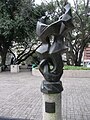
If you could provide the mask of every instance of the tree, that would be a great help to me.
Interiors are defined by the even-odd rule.
[[[67,63],[70,64],[77,66],[80,66],[83,54],[84,49],[88,44],[90,41],[90,32],[89,34],[90,28],[90,1],[88,0],[82,0],[78,1],[73,0],[74,4],[74,6],[72,6],[72,12],[73,22],[75,27],[70,33],[69,31],[65,37],[65,43],[68,47],[69,48],[66,54],[67,58]],[[50,2],[47,7],[47,13],[51,16],[53,21],[57,20],[63,11],[64,10],[63,8],[63,4],[68,1],[66,0],[63,2],[62,0],[60,1],[56,0],[55,2]]]
[[[8,50],[13,43],[13,41],[16,41],[18,37],[18,39],[19,41],[21,37],[24,38],[25,38],[26,34],[27,36],[25,29],[23,29],[24,25],[24,22],[21,16],[19,16],[18,11],[19,13],[19,8],[18,8],[20,5],[20,1],[16,0],[12,1],[14,0],[1,0],[0,3],[0,49],[1,61],[2,59],[1,64],[5,66],[6,57]]]
[[[9,49],[11,53],[12,53],[15,58],[14,61],[15,59],[14,63],[16,64],[19,64],[24,61],[30,56],[34,57],[32,55],[34,54],[36,50],[40,45],[39,41],[36,36],[36,25],[38,20],[41,16],[45,15],[45,11],[46,11],[45,7],[44,7],[41,5],[36,5],[32,2],[30,1],[32,0],[28,0],[24,2],[23,5],[21,12],[20,12],[25,22],[24,24],[25,24],[28,36],[27,34],[27,36],[24,40],[24,42],[21,42],[23,41],[17,43],[19,49],[19,53],[17,57],[15,55],[12,51],[13,50]],[[20,49],[23,48],[23,49],[21,52]],[[33,7],[30,7],[31,6]]]
[[[75,27],[70,33],[69,31],[65,37],[65,43],[69,48],[66,55],[67,56],[67,60],[68,64],[71,64],[76,66],[80,66],[83,54],[84,48],[89,44],[90,40],[90,32],[89,34],[90,28],[90,1],[88,0],[82,0],[78,1],[73,0],[74,4],[74,6],[72,6],[72,12],[73,22]],[[52,22],[58,19],[59,17],[62,13],[64,9],[63,8],[63,4],[68,1],[66,0],[63,2],[62,0],[60,1],[56,0],[56,1],[51,2],[47,4],[47,13],[52,19],[51,23]]]
[[[69,48],[66,54],[67,58],[67,63],[70,64],[77,66],[80,66],[83,54],[84,48],[89,44],[90,40],[90,32],[89,34],[90,28],[90,1],[88,0],[82,0],[78,1],[73,0],[74,4],[74,6],[72,6],[72,12],[73,22],[75,27],[70,33],[69,31],[65,37],[65,43],[68,47]],[[53,21],[57,20],[63,11],[63,6],[64,2],[67,2],[67,0],[66,0],[63,2],[62,0],[60,1],[56,0],[55,2],[50,2],[47,7],[48,14],[50,14],[50,17],[51,15]]]
[[[69,51],[66,53],[69,55],[67,55],[69,59],[67,60],[71,60],[71,64],[76,66],[80,66],[83,54],[83,52],[85,48],[88,44],[90,41],[90,18],[89,14],[90,10],[90,1],[88,0],[79,0],[81,1],[77,1],[75,2],[74,0],[74,6],[73,10],[74,8],[73,15],[73,21],[75,28],[72,32],[69,32],[66,38],[66,39],[68,42],[69,47]]]
[[[32,49],[34,45],[38,43],[37,38],[35,32],[37,20],[41,17],[45,15],[46,15],[50,18],[49,25],[51,21],[52,22],[56,21],[62,13],[64,9],[62,7],[64,3],[62,0],[60,1],[57,0],[49,3],[43,3],[43,1],[41,5],[35,5],[33,0],[1,0],[0,3],[0,54],[2,58],[2,65],[5,65],[6,53],[7,55],[8,50],[15,56],[13,52],[12,51],[12,47],[16,44],[22,47],[23,47],[23,51],[20,52],[20,53],[15,60],[15,63],[18,64],[24,60],[28,58],[28,56],[32,55],[35,51],[38,48]],[[72,11],[74,8],[73,15],[73,21],[75,28],[73,31],[68,33],[65,39],[67,44],[69,47],[69,51],[67,52],[68,60],[69,62],[70,60],[73,65],[80,65],[83,52],[84,48],[86,47],[89,42],[90,38],[89,32],[90,30],[90,15],[89,17],[90,5],[89,0],[81,0],[79,4],[79,1],[74,2],[75,7],[72,8]]]
[[[0,3],[0,52],[1,60],[1,64],[5,66],[6,56],[8,51],[10,51],[12,53],[11,49],[17,42],[19,45],[23,45],[23,46],[25,49],[22,53],[26,50],[26,45],[27,47],[29,43],[30,44],[29,47],[30,45],[33,46],[30,43],[34,41],[35,31],[34,33],[36,26],[36,22],[39,17],[40,15],[41,17],[41,13],[38,12],[38,9],[41,9],[40,6],[35,6],[34,1],[32,0],[26,0],[28,1],[22,0],[1,0]],[[20,56],[21,55],[22,55],[20,52],[19,58]],[[26,44],[27,42],[27,46]]]

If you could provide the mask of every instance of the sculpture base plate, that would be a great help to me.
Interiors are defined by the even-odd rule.
[[[61,93],[63,91],[62,82],[61,81],[55,82],[49,82],[45,80],[44,80],[41,85],[41,92],[47,94],[52,94]]]

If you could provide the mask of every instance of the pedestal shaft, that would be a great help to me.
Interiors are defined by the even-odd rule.
[[[61,93],[55,94],[45,94],[43,93],[42,97],[43,95],[43,120],[62,120],[61,109]]]

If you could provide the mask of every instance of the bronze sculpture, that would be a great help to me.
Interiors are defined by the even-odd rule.
[[[63,53],[67,48],[64,44],[63,40],[65,35],[67,31],[71,30],[74,26],[72,22],[72,17],[70,4],[68,3],[64,6],[65,12],[65,13],[60,16],[58,20],[54,22],[49,25],[45,24],[45,17],[42,17],[37,23],[37,25],[36,32],[38,36],[42,43],[42,45],[38,48],[37,52],[39,53],[41,57],[41,61],[39,67],[40,72],[41,72],[45,79],[43,82],[41,89],[42,92],[46,93],[61,92],[63,89],[60,79],[63,73],[63,63],[61,53]],[[54,39],[52,44],[50,41],[50,37],[53,35]]]

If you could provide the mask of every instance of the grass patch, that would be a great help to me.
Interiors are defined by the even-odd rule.
[[[90,70],[90,68],[85,67],[81,66],[80,67],[78,66],[64,66],[64,70]]]

